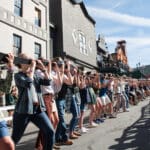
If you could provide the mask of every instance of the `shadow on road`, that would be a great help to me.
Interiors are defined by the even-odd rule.
[[[128,150],[126,149],[135,150],[150,150],[150,104],[147,104],[149,105],[143,107],[141,111],[141,116],[136,122],[126,129],[124,130],[123,134],[120,138],[114,139],[119,142],[118,143],[118,144],[110,146],[109,149],[114,150]]]
[[[36,141],[35,142],[36,138],[34,137],[32,138],[29,139],[31,140],[22,141],[24,142],[18,142],[20,143],[16,145],[16,150],[34,150],[34,146]],[[39,131],[32,131],[34,132],[26,133],[24,134],[22,138],[25,138],[26,136],[30,136],[34,134],[36,134],[36,137],[38,132]]]
[[[34,150],[35,140],[35,138],[29,141],[23,142],[16,146],[16,150]]]

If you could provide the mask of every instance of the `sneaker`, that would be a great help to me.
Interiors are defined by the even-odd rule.
[[[88,131],[88,129],[84,127],[83,126],[80,130],[81,133],[87,133]]]
[[[78,136],[73,134],[74,135],[70,135],[69,138],[73,140],[76,139],[78,139]]]
[[[60,147],[55,144],[53,145],[53,149],[57,150],[62,149]]]
[[[97,124],[93,122],[91,124],[90,123],[88,127],[90,128],[94,128],[98,126],[98,124]]]
[[[98,119],[97,119],[93,121],[97,124],[100,124],[102,122]]]
[[[62,143],[64,145],[72,145],[74,143],[72,141],[68,139],[68,140]]]
[[[116,116],[112,114],[110,114],[109,118],[116,118]]]
[[[104,118],[107,118],[107,114],[104,114]]]
[[[129,112],[130,111],[129,108],[126,108],[126,112]]]
[[[59,146],[63,145],[62,142],[57,142],[53,145],[60,147]]]
[[[100,118],[98,119],[96,120],[99,120],[102,124],[104,121],[104,119]]]
[[[82,136],[81,135],[79,132],[75,131],[74,130],[74,135],[78,136]]]
[[[89,129],[85,127],[84,126],[85,130],[89,131]]]

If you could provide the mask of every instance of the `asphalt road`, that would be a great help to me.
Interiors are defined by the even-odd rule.
[[[96,128],[92,129],[91,128],[87,134],[83,134],[79,139],[75,140],[74,139],[74,144],[71,146],[62,146],[61,149],[64,150],[150,150],[150,106],[149,99],[146,100],[141,102],[136,106],[132,106],[129,111],[131,112],[119,113],[116,119],[108,119],[104,121],[106,122],[101,124]],[[38,130],[34,125],[30,124],[27,129],[19,144],[17,145],[16,150],[34,150],[34,145]]]

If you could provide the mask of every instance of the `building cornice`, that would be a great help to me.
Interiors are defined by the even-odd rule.
[[[47,41],[48,34],[47,31],[29,22],[23,18],[18,16],[16,16],[11,12],[1,7],[0,8],[0,22],[2,22],[12,27],[22,31],[26,33],[36,37],[42,40]]]
[[[32,0],[34,3],[38,5],[41,4],[46,7],[47,7],[48,1],[49,0]]]

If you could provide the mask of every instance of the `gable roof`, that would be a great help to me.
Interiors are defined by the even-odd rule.
[[[71,3],[75,5],[80,5],[81,8],[86,17],[87,17],[95,26],[96,22],[89,14],[85,6],[84,2],[78,3],[76,3],[72,0],[70,0]]]

